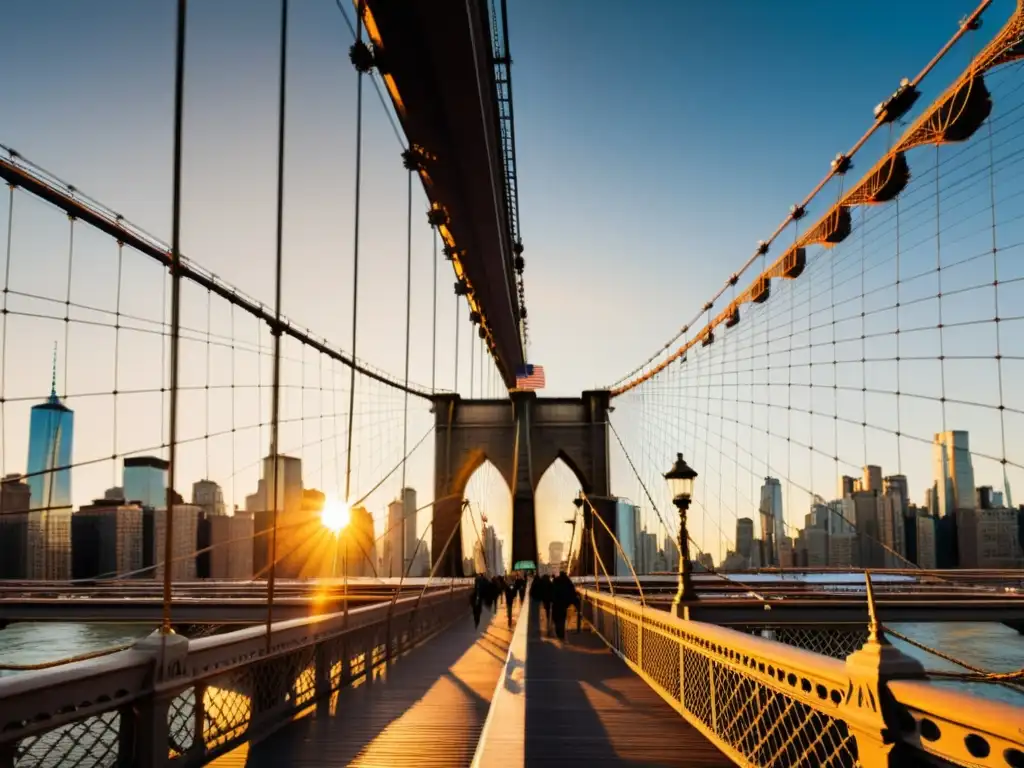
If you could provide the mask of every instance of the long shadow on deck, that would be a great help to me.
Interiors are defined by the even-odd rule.
[[[526,680],[526,764],[530,766],[584,764],[591,766],[731,766],[731,762],[688,723],[605,645],[597,635],[585,629],[576,635],[574,617],[564,643],[549,634],[542,611],[530,614]]]
[[[375,680],[340,690],[314,714],[301,719],[250,747],[245,766],[255,768],[346,766],[468,766],[471,761],[510,642],[511,631],[507,629],[504,610],[499,608],[500,617],[494,618],[485,611],[476,630],[469,615],[435,637],[392,662]]]

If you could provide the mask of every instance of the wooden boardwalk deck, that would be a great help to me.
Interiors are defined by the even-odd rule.
[[[528,766],[579,764],[594,766],[730,766],[734,764],[699,733],[608,648],[597,635],[586,630],[575,634],[575,618],[571,615],[565,643],[548,633],[542,611],[530,616],[526,672],[526,738],[525,761]]]
[[[329,703],[259,742],[243,746],[211,764],[223,768],[323,768],[346,765],[387,768],[406,766],[452,768],[471,765],[512,638],[502,606],[495,618],[485,612],[478,630],[469,616],[380,671],[373,681],[337,692]],[[528,766],[688,766],[699,768],[732,764],[588,630],[575,634],[575,617],[569,617],[572,630],[564,643],[548,633],[543,614],[531,605],[525,669],[525,714],[507,727],[520,729],[522,761]],[[492,718],[489,732],[502,729],[503,723]]]
[[[346,765],[387,768],[402,766],[436,766],[445,768],[470,765],[505,660],[512,632],[507,626],[504,607],[499,605],[497,617],[483,612],[480,628],[476,629],[469,614],[450,628],[381,669],[373,681],[338,691],[328,705],[254,744],[244,745],[212,763],[219,768],[242,766],[249,768],[322,768]]]

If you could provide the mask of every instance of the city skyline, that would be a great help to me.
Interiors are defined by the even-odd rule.
[[[769,62],[741,46],[707,77],[695,76],[706,40],[679,54],[658,75],[685,84],[725,118],[711,125],[676,113],[678,106],[655,97],[665,91],[627,88],[605,55],[602,14],[579,13],[585,19],[579,59],[608,75],[609,97],[631,107],[617,111],[614,120],[596,120],[595,104],[572,90],[568,72],[551,73],[550,29],[537,18],[568,20],[584,6],[571,4],[539,14],[530,5],[511,11],[516,40],[520,159],[532,329],[532,358],[546,365],[551,388],[548,394],[605,384],[644,358],[713,293],[754,244],[818,178],[836,149],[857,135],[899,75],[921,66],[947,37],[943,18],[959,18],[965,7],[949,0],[918,20],[913,9],[865,3],[857,19],[874,34],[882,29],[892,54],[872,61],[813,128],[764,101],[772,83],[810,77],[807,88],[844,79],[843,60],[830,47],[827,65],[808,73],[783,50]],[[911,239],[902,252],[904,303],[893,312],[891,277],[880,266],[893,261],[889,246],[857,239],[864,225],[877,235],[891,213],[863,213],[852,239],[832,252],[832,274],[813,252],[803,278],[761,307],[744,308],[744,319],[704,353],[717,366],[718,349],[748,350],[756,319],[792,330],[795,303],[816,313],[831,309],[833,339],[808,341],[815,353],[838,347],[831,375],[799,357],[779,340],[766,339],[776,354],[788,355],[789,381],[766,376],[729,391],[760,410],[743,425],[767,434],[734,439],[767,465],[746,470],[725,467],[733,457],[709,433],[708,420],[742,417],[703,407],[705,439],[677,434],[646,457],[645,483],[655,489],[675,450],[696,453],[695,539],[719,556],[763,476],[784,477],[784,509],[800,509],[833,478],[864,463],[860,453],[913,479],[930,472],[930,434],[953,426],[971,431],[978,484],[1008,487],[1024,481],[1017,425],[1024,408],[1013,385],[1019,373],[1021,320],[1003,318],[999,367],[990,326],[967,332],[975,317],[955,296],[969,281],[962,263],[984,238],[990,249],[988,229],[944,236],[941,249]],[[167,442],[165,347],[144,334],[165,331],[166,273],[126,248],[119,280],[120,249],[79,224],[69,261],[69,228],[65,215],[17,192],[14,221],[0,220],[12,238],[3,442],[6,473],[26,451],[27,410],[51,343],[67,313],[74,321],[65,326],[60,380],[55,390],[77,414],[73,506],[87,504],[119,472],[118,463],[102,457],[138,453]],[[58,30],[50,14],[22,5],[14,13],[26,40],[33,28],[67,39],[63,51],[77,51],[78,66],[58,68],[51,61],[26,73],[16,58],[31,55],[18,40],[0,56],[8,57],[2,140],[167,240],[167,86],[172,52],[166,35],[172,11],[113,4],[86,15],[70,4]],[[185,254],[251,295],[267,297],[272,284],[272,163],[251,163],[253,157],[271,156],[275,75],[266,51],[274,40],[277,13],[260,4],[238,25],[225,7],[196,9],[191,20],[186,124]],[[333,139],[354,127],[341,14],[327,4],[296,10],[292,31],[304,44],[292,65],[284,314],[333,339],[350,339],[350,312],[338,310],[337,286],[350,284],[351,191],[335,179],[349,177],[354,154]],[[202,477],[221,477],[227,505],[234,506],[258,483],[259,466],[269,447],[267,380],[272,337],[186,285],[183,384],[196,390],[185,398],[179,468],[186,484]],[[404,314],[388,298],[404,265],[404,175],[385,110],[372,99],[368,105],[360,347],[376,366],[401,371]],[[347,370],[329,370],[327,387],[317,386],[317,365],[293,347],[283,368],[298,397],[284,397],[282,454],[301,453],[313,483],[344,496],[343,427],[302,410],[336,413],[330,394],[346,399]],[[629,243],[589,225],[611,192],[585,163],[565,163],[580,147],[563,143],[586,127],[617,149],[616,170],[634,179],[650,202],[639,206],[636,195],[622,203],[631,219]],[[703,24],[763,43],[764,29],[805,28],[807,45],[821,47],[835,26],[831,10],[755,9],[736,18],[720,9],[700,9]],[[91,81],[117,83],[151,132],[135,130],[136,122],[91,114],[77,97]],[[428,382],[433,367],[429,332],[433,297],[413,291],[410,380]],[[1019,182],[1007,173],[978,182],[993,187],[996,244],[1017,242],[1010,200]],[[413,285],[431,285],[434,242],[414,188]],[[1019,301],[1012,248],[994,256],[1001,278],[995,304],[1013,307]],[[460,337],[458,389],[467,393],[474,350],[475,391],[479,394],[479,345],[466,328]],[[645,526],[659,527],[640,489],[632,488],[631,469],[615,446],[612,466],[622,493],[640,501]],[[358,456],[353,469],[355,489],[367,489],[388,469],[393,455]],[[448,263],[439,273],[439,328],[468,315],[450,292]],[[921,287],[923,265],[943,263],[944,330],[937,334],[934,313],[934,280]],[[429,448],[411,462],[409,484],[420,488],[428,504],[432,487]],[[438,334],[438,387],[451,386],[452,334]],[[594,297],[646,296],[607,316],[587,311]],[[632,119],[661,117],[643,149],[623,138],[632,136]],[[77,125],[94,137],[91,153],[82,153],[55,126]],[[542,514],[537,537],[543,542],[565,530],[562,511]],[[905,349],[916,353],[895,364],[891,328],[902,323]],[[410,441],[427,431],[431,416],[418,406],[411,420]],[[943,82],[963,66],[955,57],[941,63],[931,80]],[[810,417],[791,414],[792,388],[802,387]],[[998,120],[1007,80],[988,77]],[[727,162],[739,146],[757,154],[755,167]],[[893,396],[864,387],[899,393],[900,436],[892,440]],[[842,289],[860,283],[860,299],[845,315]],[[920,34],[906,41],[893,19],[916,20]],[[368,502],[379,519],[396,483]],[[953,169],[952,184],[979,171],[967,161]],[[913,181],[926,180],[932,169],[915,156]],[[398,408],[400,397],[376,394],[380,409]],[[725,73],[744,73],[730,80],[730,97],[714,84]],[[247,66],[217,68],[225,50]],[[685,119],[688,142],[664,127]],[[830,44],[853,54],[855,36]],[[960,147],[944,148],[936,157],[957,158]],[[1002,17],[1009,3],[995,3],[990,16]],[[622,253],[643,253],[619,270]],[[859,331],[835,328],[866,317]],[[619,423],[631,448],[643,444]],[[106,312],[107,327],[85,327]],[[724,378],[704,386],[722,395]],[[218,433],[253,426],[244,437]],[[660,499],[660,513],[670,517],[671,505]],[[401,428],[387,426],[396,446]]]

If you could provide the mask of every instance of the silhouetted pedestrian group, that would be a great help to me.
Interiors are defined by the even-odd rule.
[[[487,605],[492,612],[496,612],[498,604],[504,599],[505,603],[508,628],[512,627],[512,616],[515,599],[518,594],[521,607],[525,599],[526,591],[526,578],[521,574],[511,575],[507,578],[499,575],[489,579],[482,574],[476,574],[471,600],[475,625],[479,626],[483,606]]]
[[[534,578],[531,588],[531,598],[541,604],[544,609],[549,628],[553,624],[557,637],[564,640],[569,606],[574,606],[577,610],[577,632],[579,632],[581,622],[579,597],[572,581],[566,573],[562,572],[552,580],[547,574]]]

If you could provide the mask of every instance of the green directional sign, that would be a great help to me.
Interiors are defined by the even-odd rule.
[[[536,565],[534,561],[526,560],[516,561],[513,566],[513,570],[536,570]]]

